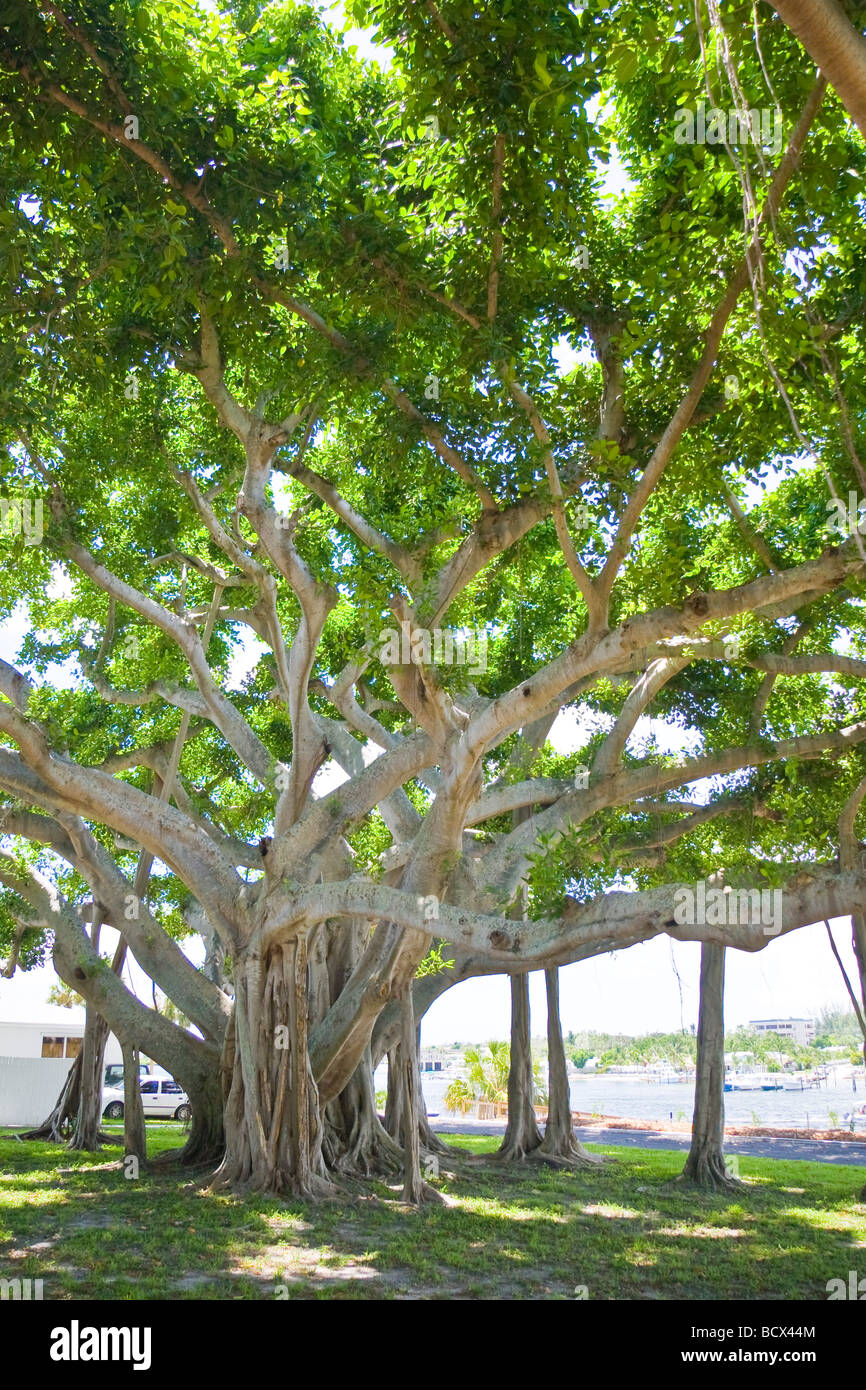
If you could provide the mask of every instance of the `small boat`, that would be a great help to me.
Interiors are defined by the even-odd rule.
[[[860,1125],[866,1125],[866,1105],[861,1104],[853,1107],[851,1111],[847,1112],[844,1116],[844,1121],[852,1129]]]
[[[753,1074],[743,1073],[728,1073],[725,1078],[724,1087],[725,1092],[738,1091],[757,1091],[761,1088],[759,1079]]]
[[[746,1073],[729,1072],[726,1076],[724,1084],[724,1091],[775,1091],[784,1089],[784,1084],[780,1076],[774,1074]]]

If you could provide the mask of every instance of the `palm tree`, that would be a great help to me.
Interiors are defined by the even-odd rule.
[[[487,1044],[486,1049],[468,1048],[464,1056],[464,1063],[468,1077],[455,1079],[449,1086],[444,1097],[444,1103],[449,1112],[455,1113],[458,1109],[462,1115],[476,1099],[504,1106],[507,1102],[510,1059],[510,1044],[505,1041],[492,1041]],[[533,1072],[536,1100],[544,1103],[547,1099],[547,1092],[540,1061],[533,1059]]]
[[[443,1097],[445,1107],[449,1113],[455,1113],[459,1111],[461,1117],[465,1115],[475,1098],[474,1091],[470,1083],[465,1078],[455,1078],[449,1085]]]

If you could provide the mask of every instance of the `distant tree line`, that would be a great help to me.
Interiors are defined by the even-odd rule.
[[[826,1062],[828,1049],[843,1047],[849,1049],[851,1061],[857,1065],[862,1058],[858,1047],[859,1031],[854,1012],[828,1006],[815,1012],[817,1032],[813,1043],[805,1046],[777,1033],[758,1033],[742,1026],[725,1035],[725,1051],[731,1053],[750,1053],[768,1072],[781,1069],[780,1054],[795,1064],[797,1069],[808,1069]],[[613,1066],[669,1064],[676,1067],[696,1060],[696,1038],[691,1032],[651,1033],[635,1037],[589,1031],[576,1033],[571,1031],[566,1036],[566,1054],[575,1067],[582,1068],[589,1059],[597,1057],[599,1071]]]

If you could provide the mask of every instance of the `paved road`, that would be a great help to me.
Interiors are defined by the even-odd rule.
[[[853,1142],[787,1138],[730,1136],[725,1143],[725,1153],[779,1159],[805,1160],[839,1165],[866,1166],[866,1142]],[[688,1136],[650,1131],[578,1127],[575,1132],[582,1141],[610,1145],[667,1150],[689,1150]],[[443,1135],[463,1133],[498,1136],[504,1133],[505,1122],[476,1123],[469,1126],[466,1122],[434,1120],[432,1128]]]

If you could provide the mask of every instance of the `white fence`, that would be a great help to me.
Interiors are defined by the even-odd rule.
[[[0,1056],[0,1126],[31,1127],[42,1121],[50,1112],[59,1094],[73,1059],[59,1058],[29,1058]]]

